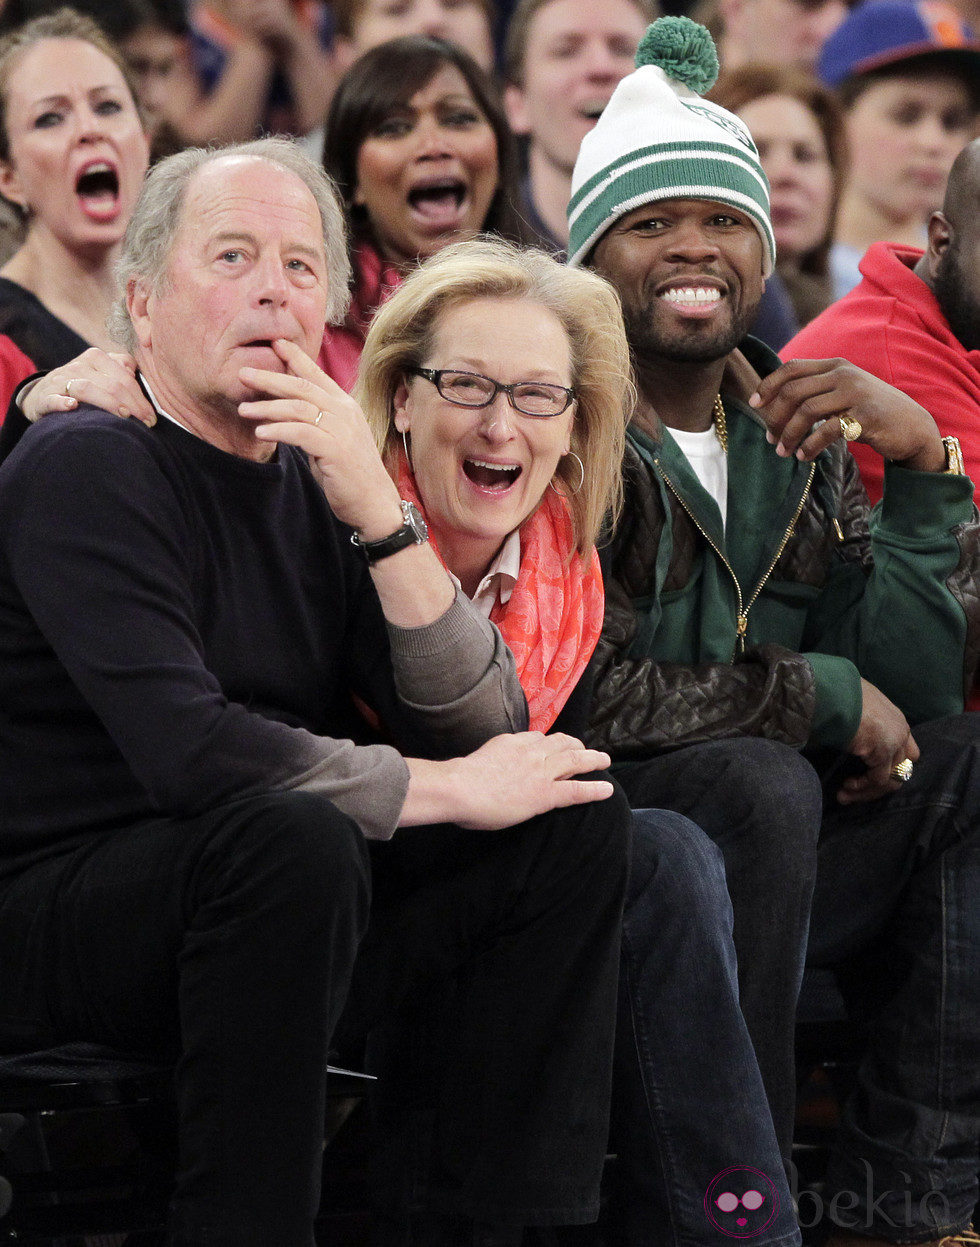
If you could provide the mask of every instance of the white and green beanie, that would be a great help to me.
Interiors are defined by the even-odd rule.
[[[620,82],[593,130],[585,136],[574,168],[568,214],[570,229],[568,263],[580,265],[601,236],[619,218],[643,204],[673,198],[714,200],[740,210],[752,220],[763,243],[765,276],[773,272],[775,244],[770,217],[768,184],[749,130],[733,113],[699,97],[716,81],[719,63],[708,29],[685,17],[665,17],[653,22],[642,39],[636,54],[636,70]]]

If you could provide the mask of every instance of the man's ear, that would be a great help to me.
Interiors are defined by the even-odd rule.
[[[504,108],[511,131],[516,135],[527,135],[531,133],[531,128],[526,106],[524,93],[521,88],[513,84],[509,84],[505,89],[503,98]]]
[[[126,289],[126,305],[138,344],[147,349],[151,343],[149,304],[152,298],[152,293],[142,278],[129,278]]]
[[[932,214],[928,224],[928,241],[925,256],[928,272],[931,278],[935,277],[940,261],[952,242],[953,238],[953,228],[947,219],[941,211],[937,211]]]

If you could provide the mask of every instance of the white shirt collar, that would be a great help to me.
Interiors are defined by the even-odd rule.
[[[483,614],[488,617],[496,603],[506,604],[509,600],[519,575],[521,560],[520,533],[515,529],[507,537],[477,588],[471,600]]]
[[[162,408],[153,392],[145,374],[140,373],[139,378],[140,382],[156,412],[161,416],[188,432],[192,431],[168,412]]]

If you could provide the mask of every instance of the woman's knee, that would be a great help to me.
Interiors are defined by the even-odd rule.
[[[547,833],[542,845],[547,845],[546,856],[573,888],[586,881],[590,892],[597,896],[601,892],[621,898],[625,889],[632,842],[632,818],[628,800],[618,784],[614,784],[614,792],[608,799],[551,811],[538,826]]]

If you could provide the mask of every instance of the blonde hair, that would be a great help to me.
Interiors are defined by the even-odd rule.
[[[570,446],[583,465],[581,485],[579,469],[570,454],[560,460],[553,483],[566,495],[571,512],[576,548],[583,557],[592,552],[606,516],[618,517],[622,499],[621,469],[626,427],[634,398],[628,351],[618,297],[610,285],[591,271],[563,266],[540,251],[525,250],[501,241],[476,239],[447,246],[411,274],[375,315],[364,347],[355,392],[390,471],[395,469],[400,436],[394,426],[394,398],[408,368],[425,364],[440,317],[459,304],[482,298],[525,298],[549,309],[563,325],[571,346],[572,386],[577,392]]]

